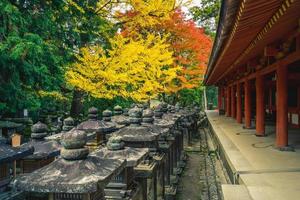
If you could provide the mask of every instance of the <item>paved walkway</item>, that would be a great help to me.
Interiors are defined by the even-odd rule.
[[[245,199],[264,200],[300,200],[300,130],[291,130],[289,133],[289,141],[295,148],[295,152],[283,152],[279,151],[274,148],[275,138],[275,128],[271,126],[266,127],[267,137],[255,137],[255,130],[247,130],[243,129],[241,124],[236,123],[234,119],[218,115],[217,111],[207,111],[207,115],[213,131],[214,135],[219,142],[219,145],[231,169],[237,178],[236,180],[240,183],[240,186],[227,185],[223,185],[224,199],[228,199],[232,200],[237,199],[241,200]]]

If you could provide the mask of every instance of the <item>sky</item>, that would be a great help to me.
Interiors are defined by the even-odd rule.
[[[200,6],[200,1],[202,0],[192,0],[192,3],[187,7],[182,7],[182,11],[186,13],[187,14],[186,18],[189,19],[192,17],[187,15],[189,15],[188,9],[189,10],[190,7],[196,6]],[[189,0],[184,0],[187,1]]]

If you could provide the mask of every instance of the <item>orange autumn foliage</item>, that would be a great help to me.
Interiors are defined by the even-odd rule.
[[[204,77],[208,60],[212,46],[212,39],[207,35],[205,33],[203,28],[198,28],[193,20],[185,20],[185,17],[182,11],[178,9],[173,14],[170,19],[165,21],[157,28],[171,34],[169,41],[173,49],[176,62],[176,64],[182,67],[182,69],[179,73],[176,81],[172,87],[174,92],[185,88],[190,89],[199,86]]]

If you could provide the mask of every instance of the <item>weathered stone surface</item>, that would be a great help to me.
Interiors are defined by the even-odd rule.
[[[64,119],[63,124],[66,126],[74,126],[75,124],[75,122],[73,118],[71,117],[67,117],[69,118]]]
[[[141,124],[142,110],[136,107],[129,110],[130,121],[130,125],[131,126],[125,127],[113,134],[121,137],[123,141],[128,142],[144,142],[142,141],[148,142],[155,141],[158,137],[159,133],[154,133],[152,128],[144,126],[141,126]]]
[[[88,156],[89,152],[89,149],[87,148],[68,149],[62,148],[61,151],[61,157],[65,159],[66,160],[80,160],[84,159]]]
[[[154,114],[155,118],[162,118],[163,114],[163,109],[161,104],[160,104],[155,107]]]
[[[138,108],[139,107],[135,107],[131,109],[128,112],[130,118],[129,121],[130,119],[130,124],[134,125],[135,124],[140,124],[142,120],[141,118],[142,116],[142,109]]]
[[[58,142],[54,141],[40,140],[33,140],[29,142],[22,145],[21,146],[22,148],[26,148],[33,147],[34,149],[34,153],[26,157],[26,159],[34,159],[32,160],[39,159],[46,159],[60,155],[61,146]]]
[[[114,115],[121,115],[123,112],[123,110],[121,106],[117,105],[114,107]]]
[[[126,116],[129,116],[128,111],[129,113],[129,109],[127,108],[126,108],[122,111],[125,113],[122,113]]]
[[[166,113],[168,110],[168,104],[166,102],[162,102],[161,104],[161,108],[162,112]]]
[[[92,155],[101,158],[121,159],[126,159],[127,163],[127,167],[133,167],[137,165],[143,160],[146,158],[149,153],[149,149],[147,148],[136,148],[126,147],[120,150],[111,150],[107,148],[102,148],[90,154]]]
[[[41,133],[36,133],[32,132],[31,134],[31,138],[34,139],[41,139],[45,138],[48,134],[47,132]]]
[[[147,109],[143,111],[143,119],[142,126],[145,126],[151,128],[151,131],[158,134],[161,137],[165,137],[169,134],[170,130],[168,127],[162,127],[155,124],[153,124],[154,120],[153,115],[154,117],[154,113],[151,109]]]
[[[130,124],[130,121],[128,116],[122,115],[114,115],[116,116],[112,116],[112,121],[120,125],[124,125],[126,126]]]
[[[103,118],[103,121],[109,121],[107,122],[111,121],[112,113],[112,111],[108,110],[104,110],[102,114]]]
[[[40,122],[38,122],[31,127],[31,131],[35,133],[43,133],[48,131],[48,129],[47,125],[39,121]]]
[[[110,132],[114,130],[115,130],[116,126],[114,123],[110,122],[101,121],[97,120],[90,120],[90,119],[81,123],[77,126],[77,129],[82,130],[88,132],[94,132],[105,133]]]
[[[158,137],[158,133],[156,133],[149,127],[138,126],[134,126],[130,125],[121,129],[113,134],[114,135],[122,137],[122,140],[128,142],[146,142],[155,141]]]
[[[38,122],[31,127],[31,132],[32,130],[31,137],[33,139],[38,139],[38,140],[42,139],[48,135],[48,129],[47,125],[42,123],[40,121]]]
[[[34,148],[31,146],[12,147],[10,145],[0,142],[0,164],[8,163],[13,161],[14,160],[20,159],[27,156],[32,154],[34,152]]]
[[[69,149],[74,149],[83,147],[86,144],[87,140],[87,134],[83,131],[74,129],[62,135],[62,140],[61,142],[64,147],[64,148]]]
[[[143,112],[142,118],[142,122],[145,123],[153,123],[154,119],[153,116],[154,118],[154,112],[150,109],[145,109]]]
[[[97,120],[98,116],[98,109],[94,107],[90,107],[92,108],[89,108],[88,113],[88,118],[91,120]]]
[[[23,191],[45,193],[92,193],[102,189],[107,185],[109,181],[122,171],[126,165],[126,161],[124,159],[120,160],[116,159],[105,159],[94,156],[89,156],[83,160],[75,160],[71,161],[60,158],[54,161],[50,164],[29,174],[21,175],[13,182],[13,186],[18,190]]]
[[[111,137],[110,137],[107,143],[107,149],[110,150],[120,150],[124,148],[125,143],[123,142],[121,137],[119,136],[113,136]]]
[[[61,144],[62,142],[63,147],[61,151],[61,157],[67,160],[76,160],[85,159],[87,156],[89,152],[89,150],[88,149],[84,147],[87,141],[87,135],[84,131],[80,131],[80,130],[75,129],[73,130],[68,132],[64,134],[63,133]]]

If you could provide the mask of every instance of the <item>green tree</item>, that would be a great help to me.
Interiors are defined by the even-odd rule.
[[[108,13],[106,13],[108,7],[112,4],[117,3],[114,1],[109,1],[104,5],[102,5],[103,1],[99,0],[91,0],[87,1],[77,0],[65,0],[66,4],[63,8],[64,12],[60,13],[59,17],[56,18],[57,23],[61,25],[61,33],[63,38],[63,42],[66,48],[72,51],[73,55],[77,54],[80,48],[84,47],[91,44],[95,45],[99,45],[106,49],[110,46],[109,40],[116,32],[118,27],[116,26],[105,18]],[[73,88],[73,94],[71,106],[71,116],[75,117],[79,115],[84,107],[83,105],[85,97],[85,93],[77,88]],[[72,63],[77,62],[75,58],[72,61]],[[72,68],[72,64],[68,65]]]
[[[2,0],[0,3],[0,94],[0,113],[6,115],[15,114],[20,110],[26,108],[33,110],[39,109],[42,105],[42,97],[39,92],[43,92],[43,96],[53,96],[53,98],[58,100],[61,96],[52,94],[59,94],[63,85],[63,76],[64,72],[63,68],[65,53],[61,51],[55,38],[58,28],[53,19],[61,6],[60,1],[51,1],[51,3],[47,1],[17,1]]]
[[[201,0],[200,2],[200,6],[195,6],[189,9],[192,15],[194,20],[197,21],[198,25],[203,27],[205,28],[207,33],[213,37],[215,36],[215,34],[217,27],[218,23],[219,15],[220,10],[221,2],[220,0]]]
[[[97,6],[100,0],[81,1],[79,0],[68,0],[64,1],[58,0],[47,1],[43,0],[2,0],[0,3],[0,108],[0,114],[5,115],[16,115],[18,111],[26,108],[33,112],[42,109],[52,108],[63,103],[61,107],[65,109],[66,101],[71,96],[72,89],[65,84],[64,76],[66,68],[75,62],[75,55],[80,48],[90,43],[99,44],[106,48],[108,44],[108,38],[116,32],[116,28],[109,22],[98,14],[99,10]],[[81,106],[82,102],[82,93],[75,90],[73,97],[74,106],[76,111],[77,103]]]
[[[197,21],[198,25],[204,27],[207,34],[208,34],[213,38],[215,38],[217,27],[218,25],[221,2],[220,0],[201,0],[200,5],[201,6],[197,6],[193,7],[189,10],[192,15],[194,20]],[[215,107],[217,104],[217,91],[216,87],[212,86],[206,88],[207,103],[212,103]],[[201,95],[203,95],[202,91],[201,89]]]

